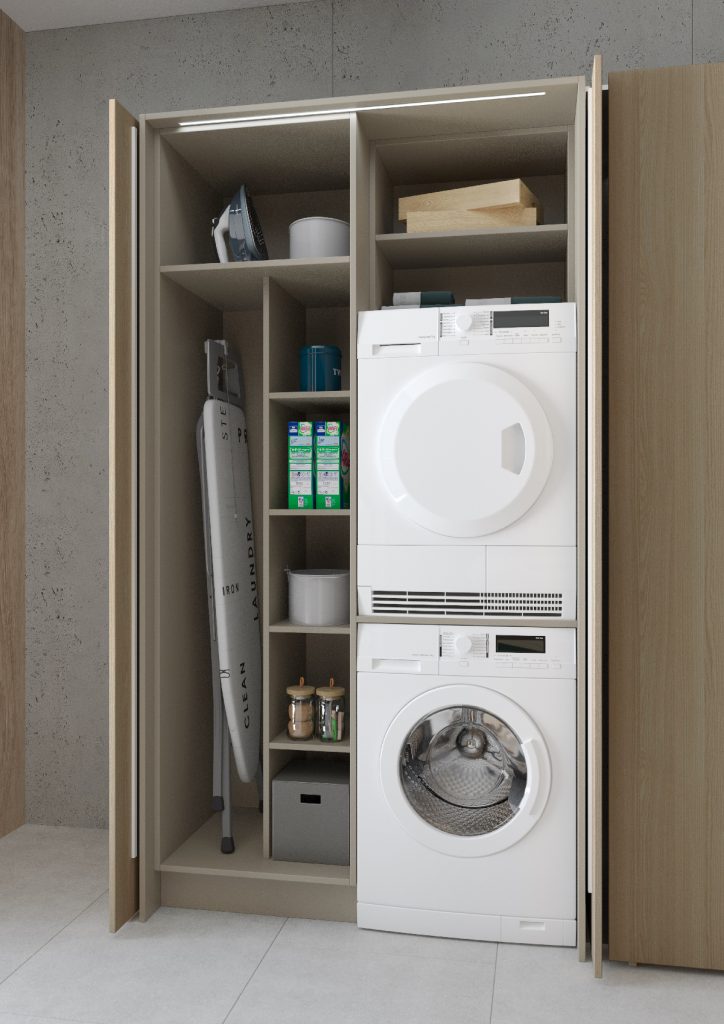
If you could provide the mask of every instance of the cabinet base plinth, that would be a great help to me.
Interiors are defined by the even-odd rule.
[[[224,911],[253,914],[350,922],[356,922],[356,888],[351,886],[326,885],[222,876],[210,876],[172,872],[162,876],[161,903],[165,906]]]

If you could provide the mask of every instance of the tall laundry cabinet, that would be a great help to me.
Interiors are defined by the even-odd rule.
[[[609,885],[609,956],[617,960],[724,970],[724,448],[724,64],[611,74],[609,81],[609,271],[608,475]]]
[[[587,90],[583,78],[272,104],[143,116],[138,121],[111,101],[110,259],[111,430],[110,430],[111,927],[116,929],[138,909],[143,920],[161,904],[355,920],[356,324],[358,311],[389,303],[394,291],[438,287],[442,276],[459,301],[487,294],[557,294],[578,304],[578,547],[580,548],[577,618],[557,623],[578,628],[578,919],[580,953],[585,954],[591,891],[595,922],[602,900],[595,869],[587,874],[586,647],[586,296],[600,266],[600,232],[588,230],[588,240],[599,240],[587,263]],[[239,354],[246,385],[257,557],[262,570],[264,813],[259,814],[255,790],[236,781],[234,799],[237,850],[231,857],[220,854],[218,822],[211,816],[211,688],[203,543],[194,429],[205,396],[205,337],[225,337]],[[295,864],[271,859],[271,779],[296,754],[341,758],[350,766],[351,865]],[[543,201],[544,222],[536,226],[404,235],[396,218],[397,197],[442,186],[522,176]],[[286,421],[297,418],[349,418],[351,424],[352,508],[334,513],[286,509]],[[306,665],[313,677],[331,670],[348,687],[349,740],[330,751],[329,746],[287,740],[285,688]],[[299,627],[288,622],[284,568],[350,566],[351,625],[342,627]],[[211,222],[243,181],[251,190],[268,241],[270,260],[238,264],[217,263],[210,235]],[[348,219],[351,226],[351,257],[289,260],[288,223],[311,213]],[[297,349],[306,342],[336,342],[343,350],[342,391],[333,393],[299,393]],[[600,169],[600,65],[593,80],[591,159]],[[598,200],[600,174],[590,180],[590,197]],[[600,203],[592,203],[591,224],[600,223]]]

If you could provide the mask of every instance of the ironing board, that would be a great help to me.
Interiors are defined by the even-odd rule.
[[[222,853],[233,853],[234,847],[231,814],[230,779],[230,747],[242,782],[256,781],[260,788],[261,668],[260,609],[257,581],[247,438],[242,385],[238,364],[229,357],[227,342],[207,340],[205,346],[207,361],[207,399],[197,425],[197,448],[201,481],[211,649],[213,713],[213,743],[212,810],[222,812]]]

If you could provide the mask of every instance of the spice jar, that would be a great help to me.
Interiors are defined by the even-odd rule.
[[[337,742],[342,740],[344,736],[345,702],[345,688],[334,686],[334,679],[330,678],[329,686],[325,687],[320,687],[316,689],[317,703],[316,730],[318,739],[322,741]]]
[[[304,677],[300,677],[298,685],[287,687],[286,691],[288,698],[288,720],[287,729],[289,737],[296,740],[312,739],[314,733],[314,717],[315,687],[304,684]]]

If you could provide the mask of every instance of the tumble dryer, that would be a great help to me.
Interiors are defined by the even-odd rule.
[[[357,914],[359,927],[451,937],[559,945],[576,944],[576,738],[575,630],[375,624],[361,624],[358,631],[358,807]]]
[[[576,351],[575,303],[385,310],[360,313],[358,337],[358,598],[360,614],[431,616],[527,616],[575,619],[576,609]]]

